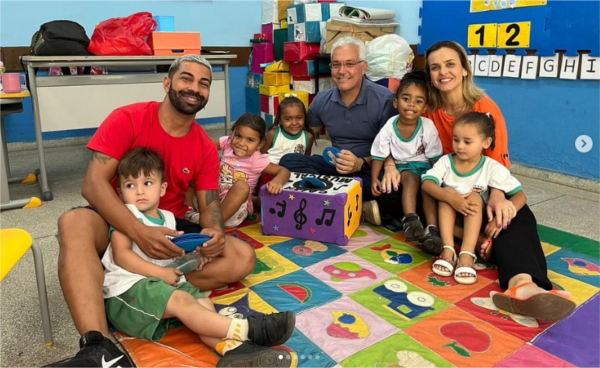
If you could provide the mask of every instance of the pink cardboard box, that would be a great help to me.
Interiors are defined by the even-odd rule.
[[[264,69],[259,65],[269,63],[274,61],[274,54],[273,43],[269,42],[262,42],[253,44],[252,61],[252,69],[251,67],[253,73],[262,74]]]
[[[280,24],[270,23],[268,24],[262,24],[261,29],[261,33],[265,34],[270,42],[274,42],[274,31],[280,29]]]

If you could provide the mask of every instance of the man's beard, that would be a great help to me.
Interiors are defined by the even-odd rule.
[[[205,107],[208,101],[204,97],[199,94],[187,91],[183,91],[177,92],[170,85],[168,94],[170,102],[176,110],[183,114],[190,115],[194,115]],[[199,100],[199,105],[190,105],[185,102],[183,98],[187,96],[191,96]]]

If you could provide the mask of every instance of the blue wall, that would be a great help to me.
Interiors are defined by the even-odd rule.
[[[556,79],[540,79],[533,81],[508,78],[480,78],[476,80],[498,104],[506,117],[509,134],[509,146],[512,161],[536,167],[586,178],[599,179],[600,155],[599,111],[598,104],[600,87],[598,81],[568,81]],[[198,31],[202,33],[202,43],[206,46],[249,46],[249,38],[260,31],[261,1],[215,1],[79,1],[4,1],[0,2],[0,22],[2,26],[0,41],[1,46],[25,46],[30,44],[31,36],[43,22],[58,19],[71,19],[83,25],[90,37],[95,24],[107,18],[125,16],[140,11],[149,11],[155,15],[175,15],[175,26],[177,31]],[[396,31],[411,44],[419,44],[418,28],[420,24],[419,13],[422,1],[353,1],[345,1],[349,5],[394,9],[400,26]],[[25,113],[7,116],[7,141],[35,141],[30,100],[25,103]],[[231,111],[233,120],[245,112],[244,87],[247,67],[232,67],[231,72]],[[584,155],[575,150],[575,138],[582,134],[589,135],[594,141],[594,148]],[[46,133],[43,138],[48,139],[92,134],[93,130]]]
[[[542,78],[537,80],[529,80],[502,78],[477,77],[475,82],[489,94],[501,108],[507,124],[511,161],[576,176],[598,180],[600,164],[600,130],[599,125],[600,119],[599,110],[600,90],[599,81],[566,80]],[[575,149],[575,139],[582,134],[590,136],[594,142],[592,150],[586,153],[581,153]]]
[[[260,31],[261,3],[256,1],[2,1],[0,5],[2,30],[1,36],[2,46],[24,46],[30,44],[33,33],[38,30],[40,25],[46,22],[59,19],[66,19],[75,21],[82,25],[90,38],[96,24],[109,18],[126,16],[141,11],[147,11],[155,15],[166,15],[175,16],[175,30],[201,32],[203,46],[248,46],[251,35]],[[232,32],[223,29],[232,28]]]
[[[77,22],[86,28],[86,33],[91,37],[96,23],[112,17],[121,17],[142,11],[148,11],[155,15],[175,15],[175,30],[180,31],[199,31],[202,35],[202,45],[207,46],[249,46],[249,39],[260,30],[261,3],[256,1],[119,1],[59,1],[55,2],[41,1],[1,1],[0,6],[0,23],[2,27],[0,34],[0,45],[5,46],[29,46],[31,37],[41,24],[55,19],[69,19]],[[35,141],[35,136],[31,101],[28,97],[24,104],[24,113],[6,116],[6,142],[20,142]],[[231,111],[232,119],[236,119],[245,112],[244,88],[248,67],[231,67],[230,71]],[[44,139],[52,139],[91,135],[96,129],[81,129],[83,130],[43,133]],[[222,30],[227,23],[235,28],[235,32],[213,31],[217,29]],[[223,119],[205,119],[202,123],[212,123]]]

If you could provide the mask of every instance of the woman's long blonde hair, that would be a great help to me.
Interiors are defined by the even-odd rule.
[[[440,41],[431,46],[425,53],[427,77],[431,86],[428,105],[431,112],[435,111],[442,106],[440,91],[431,84],[429,57],[431,53],[442,48],[448,48],[454,50],[458,55],[462,67],[467,71],[467,75],[463,80],[463,96],[466,102],[466,110],[470,111],[478,100],[486,95],[484,90],[476,86],[473,80],[473,74],[470,67],[467,54],[464,48],[459,44],[453,41]]]

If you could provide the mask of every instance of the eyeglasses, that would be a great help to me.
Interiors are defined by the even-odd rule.
[[[358,61],[346,61],[342,63],[338,62],[334,62],[329,64],[330,68],[333,69],[340,69],[342,65],[346,68],[348,69],[352,69],[357,65],[360,63],[364,62],[366,60],[360,60]]]

